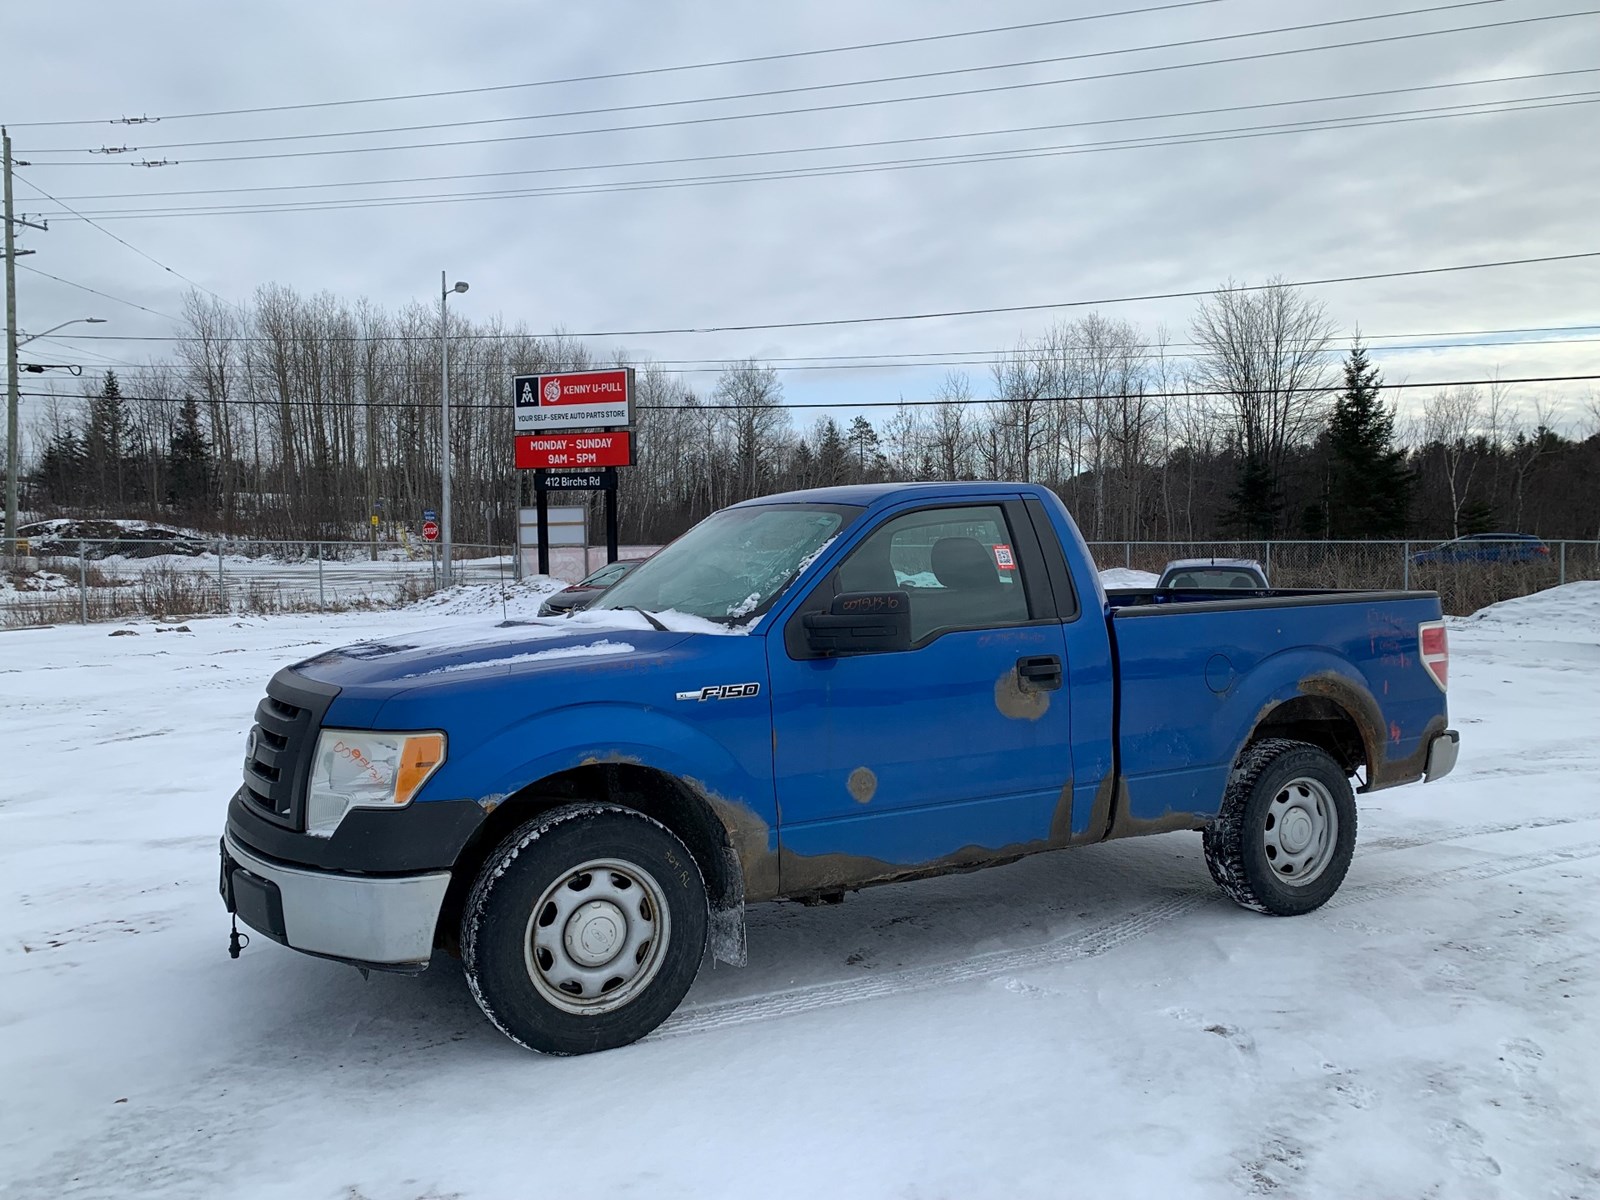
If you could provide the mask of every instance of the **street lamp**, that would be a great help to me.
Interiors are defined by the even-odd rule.
[[[70,325],[81,323],[92,324],[107,323],[104,318],[84,317],[63,322],[40,333],[19,338],[17,343],[19,347],[46,336]]]
[[[447,308],[446,301],[452,292],[459,294],[468,291],[468,283],[461,281],[447,286],[447,274],[441,270],[440,331],[441,365],[441,472],[442,485],[441,506],[441,534],[443,565],[443,585],[448,588],[452,582],[451,470],[452,466],[450,423]]]
[[[82,323],[92,324],[105,323],[104,319],[87,317],[65,321],[39,334],[19,339],[13,326],[8,330],[7,413],[7,450],[5,536],[5,547],[15,554],[18,521],[19,413],[18,352],[21,346],[73,324]]]

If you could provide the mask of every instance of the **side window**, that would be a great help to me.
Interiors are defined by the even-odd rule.
[[[1032,618],[1022,575],[1023,567],[1002,509],[996,505],[921,510],[894,518],[866,539],[835,571],[835,592],[905,590],[911,597],[912,643],[916,646],[942,631],[963,628],[987,628],[1024,623]]]

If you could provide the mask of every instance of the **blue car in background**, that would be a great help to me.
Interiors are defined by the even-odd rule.
[[[1458,538],[1412,555],[1413,565],[1476,563],[1537,563],[1549,561],[1550,550],[1543,540],[1534,535],[1510,533],[1487,533]]]

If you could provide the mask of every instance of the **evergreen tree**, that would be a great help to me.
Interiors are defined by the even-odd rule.
[[[201,429],[199,405],[194,396],[186,393],[179,414],[178,425],[169,442],[169,503],[182,512],[193,514],[210,511],[212,472],[208,448]]]
[[[1277,533],[1283,502],[1283,497],[1272,468],[1263,455],[1246,456],[1241,468],[1237,485],[1229,494],[1230,508],[1224,516],[1224,524],[1241,537],[1252,539],[1270,539]]]
[[[1394,446],[1394,415],[1382,401],[1380,371],[1369,360],[1358,335],[1344,365],[1344,386],[1335,403],[1329,427],[1330,467],[1328,525],[1331,538],[1395,538],[1407,531],[1413,479],[1402,451]]]
[[[876,430],[864,416],[857,415],[853,420],[846,435],[853,459],[857,479],[864,479],[876,470],[881,458],[880,443]]]
[[[816,468],[820,486],[831,486],[844,483],[849,473],[849,448],[844,435],[835,421],[830,417],[819,421],[814,434],[816,442],[815,452]]]
[[[126,418],[119,381],[114,371],[107,370],[99,394],[90,398],[88,424],[84,439],[84,453],[90,502],[102,506],[120,507],[123,501],[123,473],[127,436]]]
[[[61,430],[49,441],[40,459],[35,478],[44,495],[47,504],[53,506],[66,506],[78,501],[84,483],[85,459],[83,444],[74,430],[69,427]]]

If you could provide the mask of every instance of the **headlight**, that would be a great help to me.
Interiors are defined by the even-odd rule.
[[[348,811],[354,808],[399,808],[408,804],[445,759],[445,734],[436,731],[408,733],[326,729],[321,732],[315,752],[309,786],[306,832],[312,836],[331,837]]]

